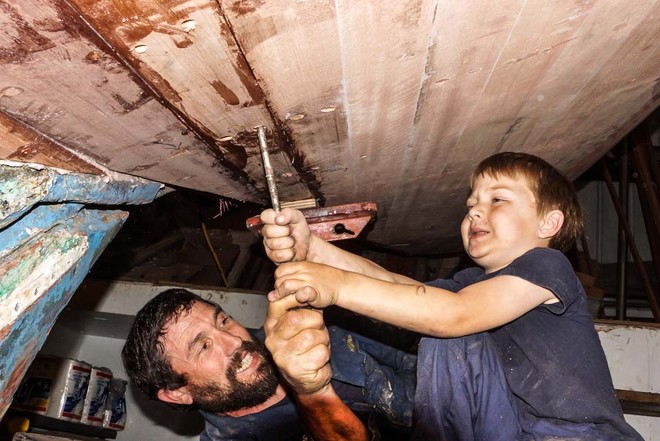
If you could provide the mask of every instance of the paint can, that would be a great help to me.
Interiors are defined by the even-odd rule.
[[[60,419],[74,421],[80,421],[92,366],[83,361],[46,355],[38,355],[26,373],[20,387],[15,395],[12,407],[16,409]]]
[[[103,426],[115,430],[124,430],[127,416],[125,395],[127,384],[126,380],[119,378],[113,378],[110,385],[110,389],[105,411]]]
[[[52,417],[72,421],[79,422],[81,418],[84,404],[84,398],[88,387],[92,366],[86,362],[68,358],[66,359],[61,359],[56,371],[53,381],[47,414],[46,415]]]
[[[103,427],[104,412],[113,376],[111,369],[101,367],[92,367],[90,375],[89,385],[85,396],[81,422],[89,425]]]

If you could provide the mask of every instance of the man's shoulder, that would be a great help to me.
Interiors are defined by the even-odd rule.
[[[260,412],[240,417],[232,417],[204,412],[200,412],[205,420],[205,428],[200,437],[200,441],[258,440],[265,439],[276,441],[288,441],[301,440],[304,433],[295,405],[287,396],[281,402]]]

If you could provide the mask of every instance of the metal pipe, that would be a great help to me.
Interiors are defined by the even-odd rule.
[[[268,188],[273,209],[278,213],[280,212],[280,204],[274,176],[273,168],[271,164],[266,142],[265,127],[263,126],[258,126],[257,131],[261,155]]]

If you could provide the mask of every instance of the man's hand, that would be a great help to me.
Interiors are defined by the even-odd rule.
[[[268,314],[264,327],[266,334],[266,345],[280,371],[293,389],[301,416],[314,439],[329,441],[367,441],[371,438],[369,432],[360,420],[336,393],[330,382],[332,375],[329,361],[330,357],[330,339],[320,311],[304,308],[296,300],[294,296],[287,296],[282,299],[269,304]]]
[[[298,210],[285,208],[278,214],[273,209],[269,209],[262,212],[260,217],[264,225],[262,231],[264,247],[269,258],[276,264],[293,261],[303,261],[307,259],[307,255],[312,242],[312,235],[304,215]]]
[[[330,266],[308,262],[295,262],[281,265],[275,272],[275,289],[268,294],[268,299],[272,302],[293,295],[298,303],[312,306],[316,308],[323,308],[336,304],[341,288],[346,284],[345,280],[350,273]]]
[[[303,306],[291,296],[281,301],[270,304],[267,318],[264,327],[266,334],[266,346],[271,353],[275,362],[283,376],[298,395],[307,395],[316,393],[328,385],[331,379],[332,373],[329,362],[330,358],[330,343],[329,334],[325,326],[321,311],[299,307]]]

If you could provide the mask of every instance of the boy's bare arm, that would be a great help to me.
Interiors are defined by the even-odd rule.
[[[299,210],[285,209],[278,214],[272,208],[261,213],[261,219],[264,224],[262,231],[264,247],[269,258],[277,264],[293,261],[306,261],[328,265],[348,271],[359,273],[378,279],[406,284],[416,284],[416,281],[405,276],[391,272],[369,260],[341,249],[311,233],[304,216]]]
[[[484,331],[509,323],[540,304],[557,301],[551,291],[514,276],[499,276],[471,285],[456,293],[418,283],[413,285],[395,283],[308,262],[283,264],[276,270],[276,289],[269,294],[269,300],[285,303],[297,302],[323,308],[333,304],[391,324],[428,335],[440,337],[456,337]]]

